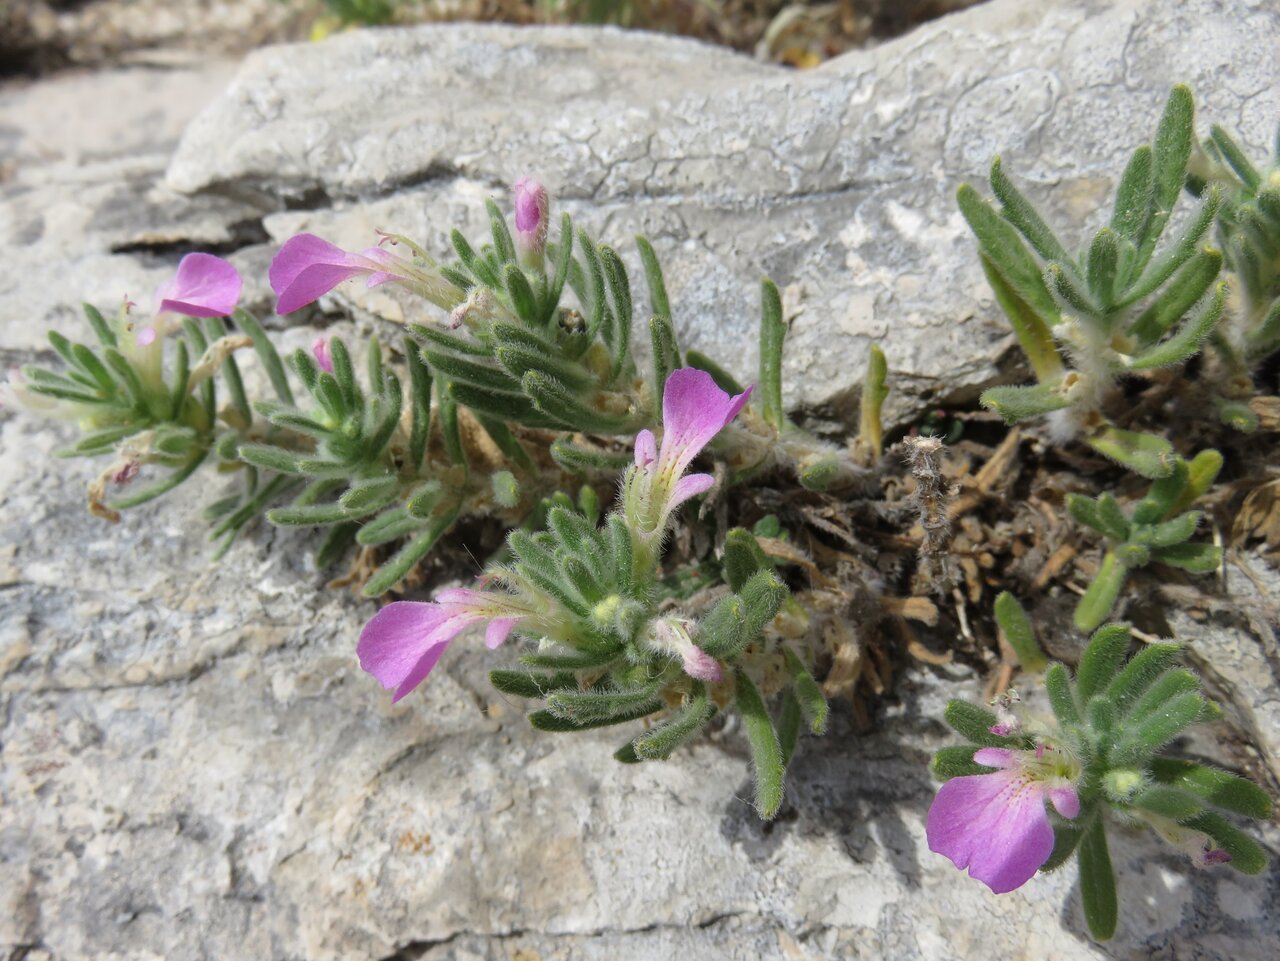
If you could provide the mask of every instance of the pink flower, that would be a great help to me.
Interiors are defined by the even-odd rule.
[[[1028,881],[1050,856],[1054,845],[1054,834],[1045,804],[1047,799],[1064,818],[1073,819],[1080,814],[1079,797],[1056,750],[1042,748],[1032,752],[983,747],[974,753],[974,762],[997,769],[990,773],[952,778],[941,787],[928,813],[926,831],[930,850],[943,855],[999,894],[1011,891]]]
[[[451,641],[470,627],[487,620],[486,645],[492,650],[503,643],[523,614],[512,615],[502,609],[502,598],[498,595],[463,589],[450,589],[441,592],[434,603],[396,601],[381,609],[364,627],[356,648],[362,669],[374,676],[387,689],[394,689],[393,703],[400,700],[425,680]]]
[[[709,655],[694,643],[689,635],[689,622],[676,618],[659,618],[652,623],[649,644],[655,649],[679,656],[686,675],[696,679],[712,683],[719,682],[723,676],[723,669],[719,661]]]
[[[634,466],[628,475],[624,492],[624,509],[633,530],[645,535],[661,535],[672,512],[688,499],[709,489],[715,481],[710,474],[699,473],[682,476],[692,461],[741,410],[750,398],[751,388],[733,397],[720,389],[706,372],[691,368],[680,368],[668,376],[663,395],[663,437],[659,448],[651,431],[643,430],[636,436]]]
[[[193,317],[217,317],[229,315],[234,311],[242,289],[242,279],[234,266],[225,260],[206,253],[192,253],[183,257],[173,278],[157,289],[155,315],[170,312]]]
[[[514,184],[515,206],[516,238],[522,252],[535,259],[540,258],[545,246],[548,224],[548,198],[546,190],[541,183],[527,176],[518,179]]]
[[[324,372],[332,374],[334,369],[328,339],[324,337],[319,337],[312,343],[312,352],[316,360],[318,365]]]
[[[409,275],[400,259],[378,247],[367,248],[359,254],[349,253],[313,234],[303,233],[290,238],[272,260],[269,270],[269,281],[278,298],[277,312],[283,315],[297,310],[315,301],[344,281],[360,275],[368,276],[367,286],[372,287],[392,281],[406,281]]]

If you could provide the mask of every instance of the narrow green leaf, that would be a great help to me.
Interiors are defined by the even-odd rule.
[[[540,322],[540,311],[533,291],[523,271],[517,264],[508,263],[504,273],[505,287],[515,313],[523,322],[534,326]]]
[[[1138,792],[1130,802],[1132,806],[1176,821],[1182,821],[1203,812],[1204,806],[1193,797],[1174,788],[1162,785],[1151,785]]]
[[[1056,324],[1060,316],[1056,304],[1045,285],[1040,267],[1024,246],[1016,230],[1004,219],[971,186],[964,184],[957,191],[957,201],[963,215],[973,231],[993,270],[1003,278],[1008,286],[1029,308],[1031,312],[1049,326]]]
[[[1205,833],[1215,842],[1218,847],[1230,856],[1230,866],[1235,870],[1247,875],[1256,875],[1261,873],[1267,866],[1269,860],[1265,851],[1257,842],[1216,813],[1206,812],[1186,821],[1185,826]]]
[[[1134,152],[1118,186],[1111,226],[1116,233],[1128,239],[1137,247],[1142,247],[1153,216],[1156,200],[1156,187],[1153,174],[1153,157],[1151,147],[1143,146]]]
[[[792,690],[811,733],[820,736],[826,732],[829,712],[829,706],[820,688],[806,667],[790,646],[784,644],[782,649],[787,666],[792,678]]]
[[[1222,202],[1221,191],[1215,186],[1206,195],[1195,215],[1187,224],[1177,239],[1167,247],[1159,257],[1155,258],[1126,290],[1116,305],[1119,309],[1135,303],[1158,289],[1199,251],[1203,238],[1214,221]]]
[[[1213,545],[1197,543],[1182,543],[1155,549],[1152,556],[1159,562],[1180,568],[1193,573],[1208,574],[1220,568],[1222,558],[1222,548]]]
[[[878,458],[883,450],[883,432],[881,415],[883,404],[889,393],[887,382],[887,359],[879,346],[873,343],[869,348],[868,367],[860,395],[859,443],[871,452],[873,457]]]
[[[1152,482],[1146,495],[1135,506],[1133,513],[1133,522],[1135,526],[1144,527],[1154,524],[1169,516],[1174,506],[1183,495],[1190,478],[1190,465],[1181,458],[1175,458],[1169,474]]]
[[[1043,220],[1030,202],[1016,188],[1003,170],[1001,158],[996,157],[991,165],[990,182],[993,192],[1002,205],[1001,214],[1020,231],[1033,248],[1046,261],[1069,261],[1069,256],[1051,229]]]
[[[365,597],[377,597],[389,590],[426,556],[442,535],[451,528],[457,515],[456,510],[436,519],[404,545],[398,552],[380,566],[378,571],[365,585],[362,592]]]
[[[649,322],[649,327],[653,372],[651,382],[652,395],[656,406],[658,399],[662,397],[667,379],[673,371],[681,366],[681,361],[674,328],[669,318],[662,315],[654,315]]]
[[[536,371],[530,371],[521,379],[521,386],[535,408],[560,425],[573,430],[609,434],[626,432],[632,425],[631,419],[623,415],[609,414],[589,405],[564,384]]]
[[[1040,672],[1046,669],[1048,662],[1036,639],[1034,630],[1029,617],[1024,609],[1010,592],[1006,591],[997,596],[994,606],[995,618],[1006,639],[1015,652],[1023,669],[1030,672]]]
[[[1113,541],[1122,542],[1128,539],[1130,530],[1128,521],[1122,515],[1117,519],[1110,505],[1116,504],[1113,497],[1109,503],[1100,499],[1096,500],[1080,494],[1068,493],[1066,501],[1067,510],[1076,521],[1099,532]]]
[[[1173,471],[1176,457],[1169,441],[1162,437],[1110,427],[1105,427],[1097,433],[1087,438],[1087,443],[1097,452],[1150,480],[1166,476]]]
[[[1103,820],[1099,814],[1084,831],[1078,846],[1079,887],[1085,919],[1091,935],[1098,940],[1108,940],[1114,935],[1118,918],[1118,905],[1115,876],[1110,857]]]
[[[1049,665],[1045,674],[1045,685],[1053,712],[1059,722],[1065,726],[1080,724],[1080,713],[1073,682],[1066,667],[1060,663],[1054,662]]]
[[[1071,406],[1071,401],[1050,384],[1038,384],[1031,386],[1007,386],[990,388],[983,392],[980,398],[982,406],[994,410],[1010,425],[1029,418],[1039,416]]]
[[[740,592],[751,577],[760,571],[769,569],[771,566],[766,556],[753,535],[743,528],[733,528],[726,536],[722,566],[725,579],[734,593]]]
[[[87,302],[82,304],[83,311],[99,342],[105,347],[117,347],[117,338],[111,327],[97,308]]]
[[[243,308],[237,308],[233,314],[233,318],[240,329],[251,337],[256,351],[279,399],[287,404],[294,404],[294,399],[281,358],[263,329],[255,317]]]
[[[1087,704],[1096,694],[1101,692],[1120,670],[1125,661],[1130,645],[1130,636],[1128,624],[1110,624],[1095,631],[1080,660],[1076,677],[1076,689],[1081,703]]]
[[[1273,807],[1271,798],[1265,791],[1247,779],[1229,772],[1190,761],[1159,757],[1151,759],[1151,771],[1157,781],[1188,793],[1217,808],[1260,820],[1270,819]]]
[[[352,519],[354,512],[350,511],[339,502],[320,504],[312,504],[299,506],[291,505],[275,508],[267,512],[267,521],[278,526],[325,526]]]
[[[1057,385],[1064,372],[1063,362],[1050,328],[1062,319],[1050,296],[1051,312],[1043,312],[1044,308],[1033,306],[1032,302],[1022,297],[996,266],[988,254],[980,250],[979,255],[980,262],[998,303],[1008,319],[1015,335],[1039,382],[1045,385]]]
[[[1099,230],[1090,246],[1087,258],[1086,280],[1093,302],[1097,304],[1102,313],[1106,313],[1110,308],[1114,300],[1119,254],[1119,246],[1116,233],[1107,227]]]
[[[974,744],[985,747],[1010,747],[1010,738],[991,733],[991,728],[999,722],[997,716],[986,709],[958,699],[948,700],[944,713],[944,721],[958,733]]]
[[[777,814],[783,800],[785,768],[778,736],[756,686],[740,668],[734,671],[737,706],[752,753],[755,782],[755,805],[758,815],[764,820],[770,820]]]
[[[578,683],[576,675],[572,672],[562,672],[555,674],[546,674],[515,670],[491,670],[489,674],[490,683],[500,692],[512,696],[530,699],[543,699],[549,692],[569,688],[576,688]]]
[[[1040,872],[1049,872],[1057,869],[1066,863],[1075,852],[1085,831],[1078,825],[1079,817],[1076,822],[1059,821],[1053,824],[1054,838],[1054,846],[1048,859],[1040,868]],[[1081,818],[1087,816],[1082,813]]]
[[[1153,643],[1138,652],[1107,685],[1103,696],[1114,705],[1117,712],[1122,715],[1173,665],[1181,653],[1181,646],[1174,643]]]
[[[1128,364],[1130,370],[1143,370],[1170,366],[1187,361],[1198,352],[1203,342],[1215,328],[1223,312],[1227,286],[1225,282],[1217,284],[1213,293],[1195,313],[1182,324],[1174,335],[1149,347],[1133,356]]]
[[[658,760],[668,758],[673,751],[698,733],[714,716],[716,709],[709,699],[704,684],[695,681],[688,702],[666,723],[642,734],[633,740],[632,745],[636,755],[643,760]]]
[[[562,215],[560,241],[555,250],[556,266],[554,277],[547,289],[542,322],[543,327],[549,323],[556,314],[573,259],[573,230],[570,217],[567,213]]]
[[[1129,325],[1129,332],[1145,347],[1155,343],[1196,305],[1206,293],[1220,273],[1223,260],[1222,254],[1214,248],[1205,247],[1192,257],[1173,277],[1152,303]]]
[[[782,373],[783,344],[787,331],[778,287],[769,278],[763,278],[761,284],[761,313],[759,351],[758,389],[761,402],[761,415],[780,433],[785,425],[785,413],[782,403]]]
[[[662,270],[653,248],[647,238],[637,234],[635,239],[640,255],[650,296],[651,314],[669,321],[672,315]]]
[[[1205,704],[1204,698],[1197,692],[1186,692],[1167,701],[1157,710],[1144,716],[1134,712],[1119,742],[1110,754],[1109,761],[1114,766],[1138,766],[1145,763],[1153,754],[1184,731],[1189,726],[1197,721]]]
[[[1228,165],[1232,168],[1250,193],[1256,192],[1261,183],[1261,176],[1234,139],[1221,126],[1214,124],[1210,130],[1210,139]]]
[[[937,779],[945,781],[956,777],[991,774],[991,768],[976,763],[973,759],[975,748],[971,745],[942,747],[935,753],[930,764],[931,771]]]
[[[627,711],[613,715],[585,720],[571,720],[557,715],[548,710],[542,710],[531,713],[528,718],[532,727],[538,730],[555,733],[578,731],[625,723],[643,718],[664,709],[665,705],[661,699],[653,698]]]
[[[598,688],[586,690],[575,690],[563,689],[552,692],[546,698],[547,711],[558,717],[578,723],[597,722],[620,716],[631,717],[634,711],[653,702],[658,684],[649,684],[635,689],[620,689]]]

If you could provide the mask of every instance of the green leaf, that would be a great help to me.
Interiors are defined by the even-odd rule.
[[[405,508],[408,515],[414,518],[426,518],[431,514],[443,495],[443,485],[437,480],[428,480],[411,492],[405,503]]]
[[[1212,295],[1173,335],[1133,356],[1127,366],[1132,370],[1146,370],[1185,362],[1197,353],[1205,339],[1212,333],[1222,315],[1227,286],[1225,282],[1217,285]]]
[[[636,710],[652,703],[659,685],[654,682],[639,688],[631,689],[596,688],[587,690],[557,690],[546,697],[547,710],[557,717],[577,723],[597,722],[620,716],[631,717]]]
[[[739,593],[751,577],[760,571],[770,569],[771,565],[755,538],[750,532],[743,528],[734,528],[726,535],[722,565],[724,576],[732,591]]]
[[[1181,646],[1174,643],[1154,643],[1144,648],[1125,665],[1106,687],[1103,696],[1114,705],[1117,712],[1122,715],[1173,665],[1181,653]]]
[[[1206,812],[1186,821],[1185,826],[1206,833],[1223,850],[1231,857],[1230,864],[1233,869],[1247,875],[1258,875],[1267,867],[1268,858],[1264,849],[1249,836],[1235,827],[1219,815],[1212,812]]]
[[[97,338],[103,347],[117,347],[117,339],[109,324],[97,308],[87,302],[82,304],[83,311]]]
[[[1223,259],[1221,252],[1206,246],[1190,259],[1173,277],[1157,297],[1129,326],[1128,331],[1145,347],[1156,342],[1197,304],[1210,288],[1220,272]]]
[[[342,506],[353,516],[364,515],[380,509],[395,499],[400,489],[399,479],[391,475],[382,475],[353,481],[339,499]]]
[[[1213,484],[1222,468],[1224,461],[1221,453],[1213,449],[1207,449],[1198,453],[1187,465],[1187,479],[1184,487],[1173,504],[1162,516],[1169,517],[1186,509],[1208,490]]]
[[[490,670],[489,677],[490,681],[499,692],[512,696],[530,699],[543,699],[549,692],[578,686],[577,675],[570,671],[560,672],[556,674],[546,674],[515,670],[499,670]]]
[[[604,450],[575,443],[567,436],[562,436],[553,442],[550,449],[551,458],[563,468],[571,473],[582,474],[593,472],[602,472],[613,473],[624,469],[634,460],[630,453]]]
[[[1210,130],[1210,139],[1228,165],[1232,168],[1250,193],[1256,192],[1261,184],[1261,176],[1236,142],[1221,126],[1213,125]]]
[[[505,218],[495,202],[491,198],[486,200],[485,205],[489,218],[493,249],[500,262],[504,264],[516,261],[516,249]]]
[[[764,820],[770,820],[777,814],[783,799],[785,770],[780,743],[776,731],[757,688],[743,670],[735,668],[736,703],[752,753],[755,782],[755,805],[758,815]]]
[[[1176,821],[1182,821],[1203,812],[1204,806],[1193,797],[1174,788],[1162,785],[1151,785],[1138,792],[1130,801],[1132,806]]]
[[[1192,795],[1217,808],[1260,820],[1270,819],[1273,807],[1271,798],[1265,791],[1247,779],[1226,771],[1189,761],[1158,757],[1151,759],[1151,771],[1157,781]]]
[[[573,231],[571,219],[568,214],[563,214],[561,224],[560,242],[556,247],[556,268],[554,277],[546,292],[544,304],[544,317],[542,322],[544,326],[555,316],[573,260]]]
[[[829,712],[829,706],[820,688],[806,667],[790,646],[784,645],[782,649],[787,666],[792,678],[792,690],[811,733],[820,736],[826,732]]]
[[[971,745],[951,746],[940,748],[933,756],[930,766],[931,771],[937,779],[945,781],[956,777],[991,774],[991,768],[979,764],[972,759],[976,749]]]
[[[1142,476],[1151,479],[1163,477],[1172,472],[1176,456],[1169,441],[1156,435],[1134,432],[1111,427],[1106,427],[1085,440],[1097,452]]]
[[[696,638],[698,646],[709,656],[719,659],[732,659],[754,639],[754,635],[748,633],[746,605],[738,594],[731,594],[722,598],[698,623]]]
[[[1043,383],[1032,386],[1010,386],[990,388],[983,392],[980,398],[981,405],[994,410],[1009,424],[1069,407],[1072,402],[1051,384]]]
[[[1111,226],[1116,233],[1126,238],[1137,247],[1142,247],[1152,220],[1156,198],[1156,191],[1153,173],[1153,161],[1151,148],[1144,146],[1134,152],[1118,186]]]
[[[538,730],[555,733],[578,731],[620,724],[644,718],[665,708],[664,702],[658,698],[654,698],[625,711],[614,715],[586,720],[572,720],[557,715],[548,710],[535,711],[528,716],[531,726]]]
[[[948,700],[944,713],[944,720],[951,728],[974,744],[985,747],[1010,747],[1010,738],[992,733],[990,729],[998,723],[996,715],[986,709],[958,699]]]
[[[1087,261],[1086,280],[1092,299],[1104,313],[1108,311],[1114,300],[1119,256],[1119,246],[1116,233],[1108,228],[1102,228],[1095,236],[1088,253]]]
[[[1159,562],[1183,569],[1193,573],[1208,574],[1220,568],[1222,558],[1222,548],[1213,545],[1197,543],[1182,543],[1155,549],[1152,556]]]
[[[294,404],[294,399],[283,363],[273,345],[256,318],[243,308],[237,308],[232,314],[237,326],[249,336],[277,395],[281,401],[290,405]]]
[[[1205,699],[1197,692],[1185,692],[1167,701],[1156,710],[1143,716],[1134,711],[1121,739],[1111,753],[1109,760],[1113,766],[1137,766],[1143,764],[1157,751],[1180,734],[1190,725],[1197,722],[1205,705]]]
[[[1064,365],[1050,328],[1061,320],[1060,314],[1050,298],[1052,309],[1049,313],[1022,297],[996,266],[988,254],[980,250],[979,255],[980,262],[998,303],[1008,319],[1011,327],[1039,382],[1052,385],[1059,382],[1064,372]]]
[[[1091,935],[1098,940],[1108,940],[1114,935],[1118,918],[1118,906],[1115,877],[1108,848],[1104,824],[1099,814],[1084,831],[1078,846],[1079,887],[1085,919]]]
[[[1169,516],[1177,502],[1182,496],[1189,482],[1190,474],[1190,466],[1181,458],[1176,458],[1168,475],[1153,482],[1144,498],[1138,502],[1133,511],[1133,521],[1135,526],[1144,527],[1154,524]]]
[[[1003,171],[1001,158],[997,157],[992,162],[990,181],[993,192],[1002,205],[1001,215],[1018,229],[1045,261],[1069,261],[1069,256],[1053,232],[1043,220],[1030,202],[1017,189]]]
[[[803,719],[801,710],[792,689],[788,688],[783,691],[778,720],[776,727],[782,756],[783,768],[787,767],[794,756],[799,739]]]
[[[681,366],[680,356],[674,328],[669,318],[661,315],[656,315],[650,318],[649,326],[653,371],[651,385],[655,406],[663,395],[664,388],[668,378],[673,371]]]
[[[643,760],[662,760],[667,758],[680,746],[694,736],[709,722],[716,712],[715,706],[709,699],[704,684],[695,681],[687,703],[666,723],[640,735],[632,741],[632,746],[637,757]]]
[[[323,503],[325,504],[290,505],[269,510],[266,516],[269,522],[278,526],[326,526],[351,519],[355,515],[340,503]]]
[[[562,359],[555,347],[535,334],[509,325],[495,324],[491,332],[498,345],[495,349],[495,355],[500,363],[513,378],[518,379],[531,370],[540,372],[556,379],[574,390],[582,390],[597,385],[596,377],[579,363]]]
[[[537,325],[541,319],[539,307],[532,289],[522,269],[516,263],[508,263],[504,272],[505,288],[516,316],[526,324]]]
[[[616,381],[629,366],[633,308],[629,281],[624,265],[615,251],[607,245],[601,245],[599,249],[600,260],[614,307],[614,324],[606,325],[603,332],[606,344],[609,348],[612,361],[611,368],[611,380]]]
[[[1220,189],[1214,187],[1207,193],[1195,215],[1187,224],[1177,239],[1158,257],[1153,260],[1140,275],[1124,292],[1116,307],[1120,308],[1128,306],[1149,295],[1161,286],[1198,252],[1204,236],[1213,223],[1222,202]]]
[[[672,315],[662,271],[654,250],[647,238],[637,235],[635,239],[640,255],[650,296],[651,314],[669,321]]]
[[[1102,315],[1102,310],[1090,295],[1072,266],[1066,263],[1053,262],[1046,267],[1046,276],[1050,288],[1058,299],[1064,303],[1071,309],[1087,319],[1098,321]]]
[[[761,402],[761,413],[765,421],[781,433],[785,422],[785,413],[782,403],[782,366],[783,344],[787,330],[784,319],[780,294],[776,285],[768,277],[761,280],[761,313],[759,351],[758,389]]]
[[[1011,290],[1044,325],[1053,326],[1060,318],[1056,304],[1044,283],[1039,265],[1026,249],[1014,228],[1005,220],[970,186],[965,183],[957,191],[957,202],[963,215],[973,231],[994,272],[999,274]]]
[[[437,518],[415,536],[381,566],[377,572],[365,585],[362,592],[365,597],[377,597],[389,590],[405,576],[429,553],[441,536],[451,528],[458,512],[454,510],[444,516]]]
[[[1040,872],[1048,872],[1060,868],[1075,852],[1085,832],[1078,823],[1059,821],[1053,824],[1054,838],[1054,846],[1048,859],[1040,868]],[[1086,815],[1082,814],[1077,822]]]
[[[1183,187],[1186,169],[1194,136],[1194,104],[1191,90],[1185,85],[1179,84],[1172,88],[1159,124],[1154,144],[1154,180],[1157,206],[1166,218],[1175,205]]]
[[[238,457],[248,463],[281,473],[300,474],[304,473],[298,456],[274,446],[262,444],[241,444],[238,449]]]
[[[475,386],[487,391],[511,394],[520,394],[520,381],[503,370],[485,363],[478,362],[441,351],[437,351],[429,346],[422,349],[422,357],[435,376],[447,378],[453,382]]]
[[[573,671],[607,667],[621,656],[621,650],[604,650],[600,651],[576,651],[572,653],[542,653],[521,655],[519,659],[522,664],[530,667],[558,672],[563,671]]]
[[[1092,636],[1080,660],[1076,678],[1076,688],[1081,703],[1087,704],[1097,693],[1101,692],[1122,667],[1130,646],[1130,635],[1128,626],[1124,624],[1111,624],[1097,630]]]
[[[1122,514],[1117,518],[1111,505],[1119,506],[1112,496],[1108,502],[1100,498],[1096,500],[1079,494],[1069,493],[1066,500],[1068,511],[1076,521],[1097,531],[1112,540],[1122,542],[1128,539],[1130,531],[1129,523]]]
[[[1036,639],[1030,619],[1024,609],[1010,592],[1006,591],[997,596],[994,606],[995,618],[1007,641],[1016,654],[1023,669],[1030,672],[1040,672],[1046,669],[1048,662]]]
[[[760,571],[750,577],[739,594],[745,606],[746,614],[746,626],[749,637],[748,643],[757,637],[776,615],[789,592],[779,577],[772,569]]]
[[[198,451],[188,462],[174,470],[164,478],[139,490],[134,491],[128,495],[108,502],[108,507],[117,510],[127,510],[154,499],[174,489],[187,480],[199,467],[208,455],[208,449]]]
[[[1044,679],[1047,692],[1054,715],[1063,726],[1080,724],[1080,715],[1073,684],[1067,668],[1060,663],[1054,662],[1048,666]]]
[[[555,379],[536,371],[530,371],[523,376],[521,383],[524,392],[530,399],[536,409],[558,424],[572,430],[608,434],[625,432],[633,425],[631,419],[624,415],[609,414],[591,406],[568,387]]]
[[[1183,513],[1174,519],[1139,529],[1134,537],[1142,544],[1154,548],[1170,547],[1187,541],[1195,532],[1202,515],[1197,511]]]

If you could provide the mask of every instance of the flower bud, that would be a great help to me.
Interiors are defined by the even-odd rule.
[[[548,222],[548,195],[542,184],[529,177],[521,177],[514,183],[516,238],[521,254],[521,259],[529,266],[540,268],[546,241]]]

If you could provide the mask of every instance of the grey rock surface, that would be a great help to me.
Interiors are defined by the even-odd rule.
[[[977,696],[981,681],[960,668],[909,671],[871,736],[856,736],[842,708],[828,738],[803,742],[783,817],[768,827],[756,822],[740,733],[719,732],[666,764],[616,766],[617,731],[565,741],[529,730],[521,703],[496,696],[484,678],[496,657],[462,640],[419,693],[397,706],[354,663],[354,639],[374,606],[322,587],[304,536],[260,528],[213,565],[198,510],[223,489],[215,473],[112,528],[83,512],[83,486],[95,467],[53,459],[72,429],[0,408],[0,953],[33,961],[152,959],[602,961],[1005,958],[1260,961],[1280,956],[1280,871],[1249,880],[1225,870],[1198,872],[1151,836],[1121,834],[1115,853],[1127,911],[1117,940],[1099,947],[1085,937],[1069,872],[997,898],[926,849],[922,822],[933,791],[925,759],[950,738],[937,720],[947,696]],[[959,178],[977,175],[997,148],[1020,175],[1055,189],[1057,213],[1091,216],[1130,144],[1147,135],[1168,82],[1191,75],[1203,111],[1260,145],[1280,111],[1275,72],[1273,53],[1280,30],[1272,4],[1188,2],[1020,4],[1000,0],[799,76],[682,41],[612,33],[461,28],[369,33],[255,54],[229,92],[191,127],[160,184],[182,112],[168,113],[151,145],[98,154],[68,139],[63,161],[14,148],[15,172],[0,187],[0,344],[7,364],[41,356],[45,327],[75,331],[76,301],[150,292],[187,246],[216,245],[259,273],[272,238],[306,227],[355,245],[375,226],[405,229],[439,246],[448,226],[535,164],[573,212],[612,242],[648,230],[665,256],[689,341],[750,370],[758,272],[769,270],[805,309],[792,330],[792,400],[816,407],[853,396],[867,340],[885,338],[903,417],[940,398],[965,396],[1009,367],[1008,344],[949,198]],[[1275,769],[1277,660],[1255,630],[1216,616],[1211,626],[1175,620]],[[1231,586],[1266,616],[1267,593],[1232,576]],[[354,298],[346,302],[394,317],[400,304]],[[285,330],[285,347],[309,343],[313,329]],[[481,101],[501,89],[516,105],[500,110]],[[1274,854],[1280,831],[1268,824],[1260,834]],[[144,106],[142,89],[109,109]]]
[[[754,368],[759,275],[766,272],[785,288],[796,317],[788,343],[788,400],[850,419],[869,342],[884,343],[892,376],[889,417],[906,420],[928,406],[968,400],[1019,362],[984,280],[952,195],[962,179],[981,180],[996,152],[1061,225],[1097,221],[1130,149],[1149,139],[1170,84],[1191,81],[1203,116],[1236,130],[1255,152],[1269,144],[1280,109],[1280,12],[1273,3],[1169,0],[1027,4],[1005,0],[936,21],[894,42],[838,58],[812,71],[792,73],[681,39],[574,30],[440,29],[355,34],[318,47],[271,48],[253,54],[226,95],[191,125],[168,171],[168,184],[178,190],[325,202],[312,226],[364,244],[369,213],[353,203],[384,197],[379,226],[418,233],[429,248],[444,254],[456,190],[468,185],[501,196],[516,177],[533,171],[583,223],[621,248],[637,230],[650,234],[667,268],[682,338],[748,377]]]

